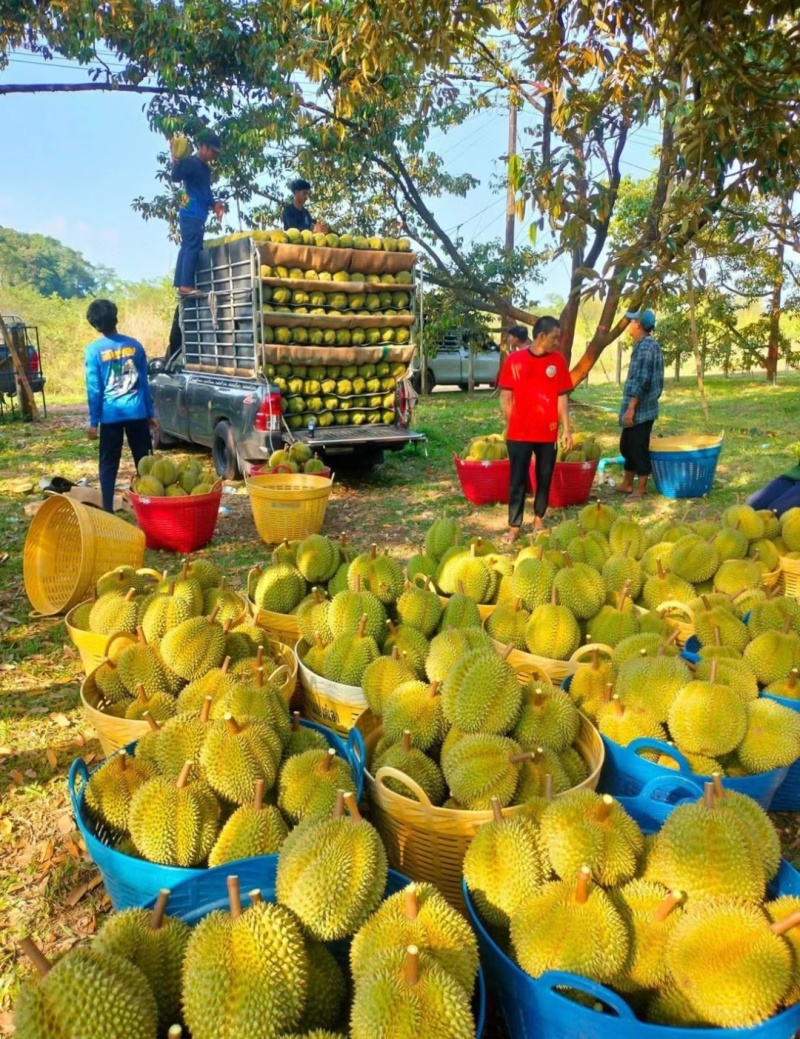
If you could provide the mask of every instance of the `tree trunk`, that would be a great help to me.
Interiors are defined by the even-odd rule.
[[[583,381],[608,345],[617,339],[629,322],[624,318],[612,327],[612,322],[619,304],[620,290],[618,285],[613,282],[608,287],[599,323],[581,358],[571,370],[573,388]],[[571,336],[564,356],[569,357],[571,352],[572,338]],[[564,342],[564,326],[562,322],[562,350]],[[570,311],[569,301],[562,315]],[[573,319],[572,332],[573,337],[575,324]],[[577,302],[575,308],[575,317],[577,317]]]
[[[568,365],[570,364],[572,347],[574,339],[579,311],[580,300],[577,295],[569,297],[559,317],[561,329],[559,344],[559,349]]]
[[[787,214],[785,204],[781,216],[781,233],[778,237],[775,256],[777,268],[772,293],[770,316],[770,326],[769,341],[765,367],[767,383],[775,385],[777,378],[777,373],[780,345],[780,324],[784,275],[784,264],[785,246],[783,241],[787,220]]]
[[[692,267],[693,256],[691,253],[687,270],[687,299],[689,306],[690,338],[695,359],[698,388],[704,417],[707,423],[709,418],[708,405],[704,387],[704,367],[700,349],[696,318],[694,287]]]
[[[676,354],[675,361],[674,380],[677,384],[680,380],[680,374],[681,360],[680,349],[677,349]]]
[[[618,339],[617,344],[615,377],[615,383],[618,387],[622,385],[622,341]]]

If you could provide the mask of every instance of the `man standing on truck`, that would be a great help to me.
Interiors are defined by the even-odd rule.
[[[211,188],[211,172],[209,165],[219,154],[220,138],[210,131],[201,131],[196,140],[196,154],[181,159],[175,154],[176,138],[169,141],[173,163],[171,175],[172,182],[183,182],[185,190],[179,213],[179,223],[181,242],[174,279],[174,284],[181,296],[197,296],[202,294],[195,287],[195,272],[198,258],[202,249],[206,219],[211,210],[221,220],[225,210],[223,202],[214,198]]]
[[[282,216],[283,230],[295,229],[300,231],[307,230],[324,233],[328,230],[327,225],[314,219],[306,207],[310,193],[311,187],[310,182],[302,178],[297,178],[288,185],[293,195],[293,200],[284,207]]]
[[[152,452],[151,431],[156,428],[155,412],[147,375],[147,357],[140,342],[117,332],[117,307],[112,301],[100,299],[92,301],[87,312],[87,321],[101,336],[85,348],[85,375],[89,412],[88,440],[99,440],[99,476],[104,510],[113,513],[114,491],[125,435],[137,469],[141,458]]]
[[[534,530],[542,530],[556,459],[559,422],[566,448],[572,448],[569,415],[569,394],[573,388],[567,364],[557,348],[561,328],[558,319],[546,315],[535,322],[532,343],[523,325],[512,326],[507,333],[511,350],[498,377],[501,409],[506,423],[506,440],[510,465],[509,528],[503,539],[505,544],[512,544],[520,535],[531,459],[535,455],[536,489],[534,503]]]

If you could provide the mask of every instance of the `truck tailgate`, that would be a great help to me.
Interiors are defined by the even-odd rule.
[[[302,440],[311,446],[333,451],[337,449],[348,449],[357,446],[366,446],[380,448],[398,447],[408,443],[427,443],[427,437],[421,433],[394,425],[378,425],[316,427],[312,433],[307,429],[294,430],[291,434],[284,434],[284,441]]]

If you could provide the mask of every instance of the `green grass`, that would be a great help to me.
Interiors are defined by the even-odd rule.
[[[22,577],[22,557],[29,520],[23,506],[39,499],[38,479],[56,474],[75,480],[87,475],[96,483],[96,446],[85,439],[83,409],[54,408],[45,423],[0,423],[0,560],[0,617],[0,857],[0,920],[7,925],[0,951],[0,1035],[21,974],[12,940],[30,932],[50,950],[64,948],[95,929],[97,916],[109,907],[101,885],[77,897],[96,874],[84,857],[72,825],[65,783],[70,762],[76,755],[100,755],[100,748],[79,707],[80,662],[71,647],[61,620],[31,617]],[[375,541],[403,557],[415,551],[431,521],[443,512],[459,517],[470,532],[496,538],[506,527],[505,506],[472,507],[462,496],[451,459],[474,435],[502,430],[497,396],[483,390],[471,398],[460,393],[437,393],[419,405],[415,425],[428,436],[427,456],[420,448],[387,455],[385,466],[365,476],[337,474],[326,523],[329,532],[346,531],[359,547]],[[695,389],[688,381],[666,387],[657,434],[726,433],[714,489],[706,501],[672,502],[654,495],[632,510],[641,517],[681,516],[689,504],[694,517],[717,512],[795,463],[791,447],[800,428],[800,377],[792,375],[773,389],[756,380],[713,378],[708,381],[710,418],[704,421]],[[206,549],[230,575],[233,586],[243,587],[248,569],[267,555],[253,524],[248,500],[241,485],[223,498],[232,515],[220,519],[214,543]],[[594,432],[607,454],[617,454],[619,390],[610,384],[576,391],[573,404],[573,429]],[[175,556],[147,551],[146,564],[158,568],[176,567]],[[796,830],[788,825],[787,848],[797,843]],[[130,479],[132,469],[127,461],[119,479]]]

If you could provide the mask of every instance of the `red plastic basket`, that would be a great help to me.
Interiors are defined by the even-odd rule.
[[[548,505],[553,508],[563,508],[573,505],[585,504],[589,498],[599,460],[583,462],[557,462],[555,468],[549,494]],[[529,485],[531,492],[536,493],[535,459],[531,463],[529,474]]]
[[[193,552],[208,543],[213,536],[217,522],[222,493],[221,485],[206,495],[191,495],[176,497],[152,496],[141,496],[131,491],[128,496],[139,526],[145,535],[147,548],[182,553]]]
[[[509,460],[485,461],[464,461],[454,454],[453,457],[462,490],[467,500],[476,505],[500,503],[507,504],[509,499],[510,475],[510,464]]]

